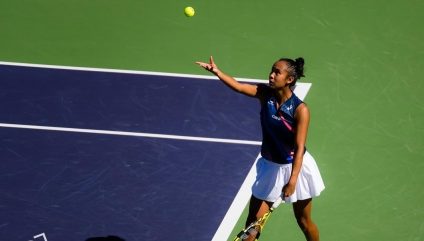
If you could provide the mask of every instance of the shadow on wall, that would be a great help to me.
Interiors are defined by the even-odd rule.
[[[115,236],[109,236],[105,237],[94,237],[86,239],[85,241],[125,241],[125,240],[119,237]]]

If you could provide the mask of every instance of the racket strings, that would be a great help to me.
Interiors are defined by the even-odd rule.
[[[239,233],[234,240],[234,241],[239,240],[244,240],[248,238],[248,237],[252,235],[252,236],[256,235],[260,232],[261,232],[265,224],[265,223],[270,215],[272,213],[273,209],[270,209],[270,211],[266,213],[260,218],[252,223],[246,228]]]
[[[262,217],[253,222],[239,233],[234,239],[233,241],[245,240],[246,239],[250,236],[255,236],[262,231],[264,227],[266,222],[271,214],[280,204],[285,202],[284,201],[280,196],[273,204],[269,210],[269,211],[265,213]]]

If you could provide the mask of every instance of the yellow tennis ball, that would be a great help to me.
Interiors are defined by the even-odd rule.
[[[191,17],[194,16],[195,12],[194,8],[189,6],[184,9],[184,13],[187,17]]]

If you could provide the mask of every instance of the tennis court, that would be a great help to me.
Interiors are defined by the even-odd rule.
[[[0,114],[1,151],[0,158],[0,240],[43,240],[42,232],[48,241],[81,240],[112,235],[128,241],[176,239],[187,240],[211,240],[225,218],[259,152],[260,132],[258,118],[259,107],[255,101],[233,93],[193,63],[213,55],[220,68],[232,75],[250,80],[265,80],[272,62],[281,57],[305,57],[306,77],[302,82],[313,84],[305,98],[312,112],[307,147],[317,161],[326,184],[326,190],[314,202],[314,219],[319,226],[322,240],[424,240],[423,176],[424,118],[422,67],[424,63],[424,32],[420,26],[423,21],[424,2],[419,1],[279,1],[195,1],[187,2],[165,1],[75,1],[0,1]],[[297,227],[290,207],[284,205],[277,209],[269,221],[260,240],[305,240]],[[243,226],[246,212],[232,217],[237,222],[230,238]],[[189,4],[196,9],[196,15],[190,19],[183,15],[183,8]],[[158,185],[151,180],[159,180],[165,183]]]

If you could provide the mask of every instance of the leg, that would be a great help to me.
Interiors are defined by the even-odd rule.
[[[272,204],[271,202],[267,202],[256,198],[257,197],[252,196],[250,202],[249,207],[249,211],[248,216],[246,222],[246,227],[251,223],[262,217],[265,213],[269,211],[270,207]],[[244,241],[252,241],[259,238],[260,233],[259,233],[255,236],[250,236]]]
[[[304,200],[300,200],[294,203],[293,204],[293,208],[296,219],[299,226],[303,232],[305,236],[307,241],[319,241],[319,232],[317,227],[313,221],[312,220],[311,214],[312,210],[312,199],[308,199]]]

